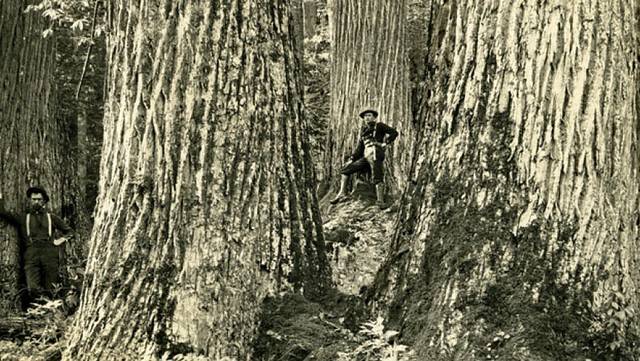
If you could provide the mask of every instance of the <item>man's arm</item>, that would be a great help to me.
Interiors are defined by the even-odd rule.
[[[0,194],[0,219],[2,219],[14,226],[17,227],[19,226],[19,217],[15,213],[7,211],[5,208],[4,200],[1,193]]]
[[[51,214],[51,216],[54,226],[54,228],[60,231],[64,235],[66,235],[72,232],[72,228],[70,227],[59,217],[57,215]]]
[[[384,140],[384,144],[390,144],[396,139],[398,135],[398,131],[391,127],[383,123],[380,123],[381,127],[384,133],[387,135],[386,140]]]

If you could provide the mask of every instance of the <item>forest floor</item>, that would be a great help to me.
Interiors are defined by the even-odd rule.
[[[3,339],[0,339],[0,361],[46,361],[59,360],[64,346],[64,331],[70,323],[71,319],[67,315],[62,300],[54,300],[42,304],[29,310],[25,315],[3,318],[0,324],[0,331]]]
[[[382,211],[376,206],[374,189],[366,186],[358,187],[347,201],[334,205],[329,204],[330,196],[325,196],[319,204],[323,213],[325,238],[330,258],[335,289],[323,299],[312,302],[298,295],[289,295],[275,299],[269,299],[263,306],[262,321],[255,347],[255,361],[307,361],[388,360],[411,360],[411,354],[406,346],[394,343],[395,330],[385,330],[382,317],[370,314],[362,297],[370,286],[388,250],[394,229],[397,204],[393,204],[389,209]]]

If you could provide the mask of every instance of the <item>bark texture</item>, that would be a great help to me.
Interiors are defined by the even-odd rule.
[[[323,162],[325,170],[324,174],[339,179],[338,174],[346,156],[350,155],[357,142],[357,136],[362,122],[358,115],[362,107],[373,107],[380,113],[378,120],[394,127],[401,133],[392,150],[387,151],[386,166],[386,183],[397,189],[404,187],[410,156],[410,149],[412,142],[412,134],[409,104],[409,94],[405,39],[406,1],[388,1],[332,0],[330,5],[332,45],[331,93],[330,119]]]
[[[60,213],[64,193],[62,177],[68,168],[61,162],[62,130],[54,116],[54,94],[55,42],[52,37],[44,39],[41,32],[45,29],[44,20],[37,15],[23,13],[29,1],[16,0],[0,2],[0,175],[0,191],[4,194],[7,209],[18,210],[24,208],[25,192],[29,186],[39,184],[47,190],[51,198],[49,208],[56,213]],[[2,222],[0,233],[0,267],[2,290],[0,312],[9,311],[15,303],[15,296],[18,285],[18,244],[15,230]]]
[[[428,67],[432,64],[433,54],[429,54],[429,50],[433,50],[431,43],[431,36],[433,32],[433,12],[438,1],[434,0],[407,0],[407,25],[406,36],[409,65],[409,73],[411,97],[411,111],[414,129],[421,129],[419,112],[424,98],[428,96],[427,88],[428,71],[434,71]],[[413,150],[416,151],[418,144],[414,144]],[[418,130],[415,135],[419,135]],[[411,158],[415,158],[412,153]],[[410,171],[410,176],[414,174]]]
[[[298,56],[298,62],[302,61],[304,52],[304,40],[305,36],[304,29],[305,29],[304,22],[305,22],[304,15],[304,7],[303,0],[290,0],[291,11],[292,15],[292,25],[294,36],[295,42],[296,56]]]
[[[109,73],[100,187],[82,302],[63,358],[77,360],[103,358],[143,359],[161,356],[170,345],[169,336],[205,352],[211,358],[229,356],[244,360],[250,357],[248,346],[255,332],[260,302],[268,293],[291,289],[313,296],[321,293],[330,277],[318,209],[300,93],[299,68],[294,52],[289,4],[283,1],[166,1],[160,6],[153,2],[111,1],[107,3]]]
[[[386,310],[423,358],[463,360],[502,358],[520,360],[575,359],[633,359],[638,351],[637,315],[640,280],[638,258],[638,118],[637,109],[638,68],[637,5],[631,1],[599,2],[456,1],[434,2],[425,94],[419,116],[423,133],[416,187],[405,194],[406,200],[387,262],[382,268],[371,296],[389,306]]]

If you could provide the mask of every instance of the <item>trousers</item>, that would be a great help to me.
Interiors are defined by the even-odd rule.
[[[60,282],[59,271],[59,249],[49,240],[38,240],[32,242],[27,246],[24,259],[27,288],[30,294],[34,295],[47,294],[51,295],[54,288],[54,284]]]

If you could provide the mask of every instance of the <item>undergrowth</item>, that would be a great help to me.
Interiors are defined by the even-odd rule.
[[[338,361],[417,361],[415,354],[408,346],[400,344],[395,341],[398,331],[390,330],[385,330],[383,317],[379,317],[374,321],[370,321],[363,324],[358,334],[358,345],[355,349],[345,352],[338,352]]]
[[[259,361],[409,361],[418,361],[406,345],[401,344],[395,339],[399,336],[397,331],[385,329],[384,320],[380,317],[375,320],[368,320],[369,315],[359,297],[333,292],[318,302],[312,302],[300,295],[290,294],[266,299],[263,305],[261,321],[254,347],[254,354],[252,360]]]

